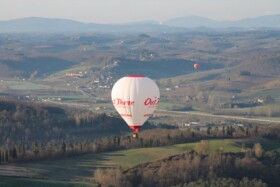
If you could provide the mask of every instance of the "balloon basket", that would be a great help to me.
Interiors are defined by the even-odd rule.
[[[134,138],[138,138],[138,133],[133,133],[132,136]]]

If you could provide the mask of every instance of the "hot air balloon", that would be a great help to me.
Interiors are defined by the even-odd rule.
[[[139,75],[133,75],[125,77],[118,80],[114,85],[112,89],[111,96],[113,104],[115,108],[120,115],[128,125],[134,132],[132,137],[138,137],[137,133],[140,129],[146,120],[152,115],[156,108],[160,100],[160,94],[159,89],[155,82],[150,78]]]
[[[194,67],[197,71],[198,70],[200,66],[197,62],[195,65],[194,63]]]

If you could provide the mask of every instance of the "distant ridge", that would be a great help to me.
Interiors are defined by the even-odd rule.
[[[158,30],[158,29],[163,30],[173,30],[167,26],[159,25],[152,21],[146,21],[137,23],[117,24],[107,24],[85,23],[71,20],[63,19],[47,18],[31,17],[28,18],[24,18],[5,21],[0,21],[0,33],[18,33],[33,32],[54,33],[61,32],[65,33],[69,32],[73,33],[74,32],[141,32],[146,31],[146,32]]]
[[[31,17],[4,21],[0,21],[0,33],[8,33],[41,32],[48,32],[52,33],[61,32],[125,32],[151,32],[158,31],[162,32],[183,31],[186,29],[203,28],[217,29],[236,28],[248,29],[249,28],[273,28],[280,29],[280,14],[278,15],[263,16],[255,18],[249,18],[236,21],[218,21],[206,18],[196,16],[192,16],[175,18],[165,21],[160,24],[158,22],[150,20],[148,21],[137,22],[120,24],[107,24],[85,23],[82,22],[64,19],[48,18]]]
[[[270,28],[280,28],[280,14],[276,15],[263,16],[254,18],[248,18],[235,21],[218,21],[206,18],[196,16],[192,16],[175,18],[163,22],[164,25],[175,27],[193,28],[198,27],[219,28],[228,28],[232,27],[243,28],[259,28],[263,27]]]
[[[98,27],[101,25],[97,24],[86,24],[81,22],[70,20],[64,19],[46,18],[32,17],[28,17],[30,18],[25,18],[17,19],[6,21],[0,21],[0,32],[58,32],[62,31],[64,32],[71,31],[71,32],[87,30],[89,26],[94,27],[92,26]]]

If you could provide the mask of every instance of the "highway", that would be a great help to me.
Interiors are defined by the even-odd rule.
[[[213,117],[217,118],[232,119],[242,120],[246,121],[259,122],[272,123],[276,123],[280,124],[280,121],[274,120],[265,119],[253,118],[244,117],[236,116],[221,115],[217,115],[204,113],[191,112],[183,111],[178,111],[162,110],[158,109],[155,111],[164,112],[178,114],[184,114],[200,116]]]

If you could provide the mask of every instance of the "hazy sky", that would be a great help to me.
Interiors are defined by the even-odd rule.
[[[235,20],[247,17],[255,17],[263,15],[280,14],[280,0],[0,0],[0,20],[6,20],[10,19],[35,16],[36,17],[42,17],[61,18],[72,19],[84,22],[107,23],[119,23],[149,20],[161,21],[176,17],[195,15],[220,20]]]

